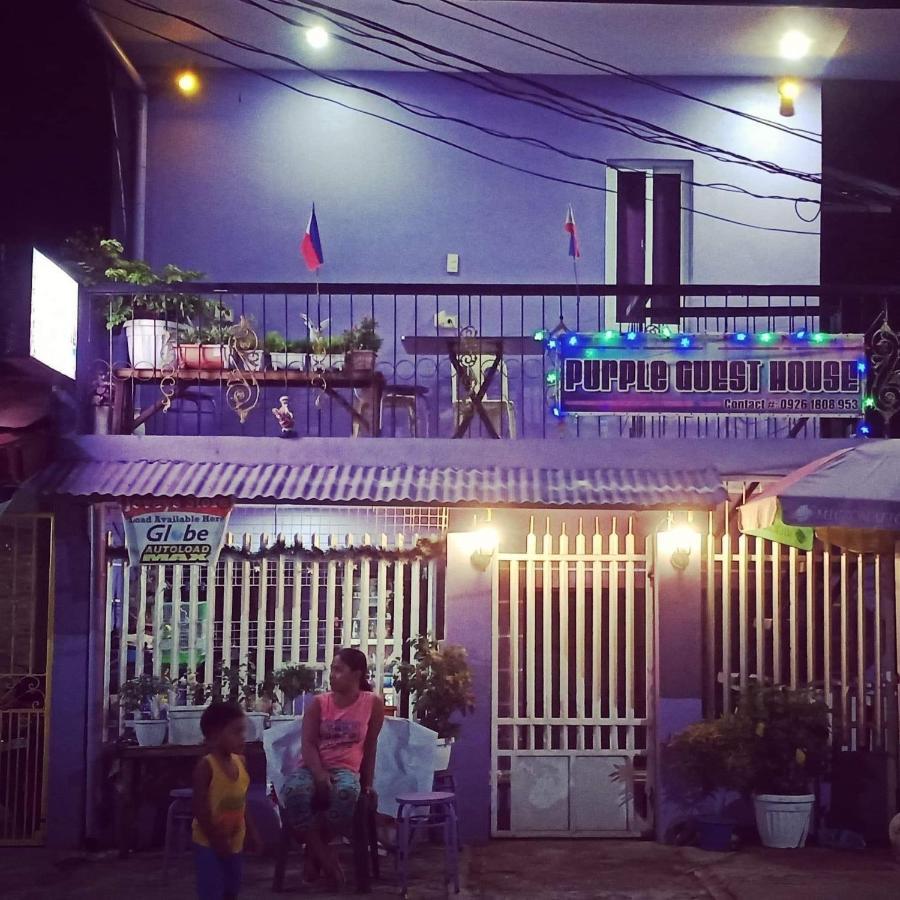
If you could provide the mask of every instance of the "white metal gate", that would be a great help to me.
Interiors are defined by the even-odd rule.
[[[614,518],[608,534],[601,533],[600,519],[595,519],[593,533],[585,536],[581,522],[573,541],[564,531],[554,537],[548,517],[545,532],[539,539],[531,525],[524,554],[500,553],[493,592],[492,835],[505,837],[569,835],[622,837],[639,835],[647,828],[646,778],[649,716],[648,675],[653,633],[653,594],[648,576],[646,540],[638,550],[630,518],[625,535],[620,535]]]
[[[217,566],[175,565],[130,566],[123,547],[108,547],[106,569],[106,658],[104,695],[108,725],[113,736],[122,728],[122,714],[113,703],[120,684],[144,673],[176,679],[191,672],[199,682],[209,682],[217,667],[252,664],[257,683],[284,666],[299,663],[326,673],[337,648],[354,646],[368,653],[375,688],[390,701],[393,665],[404,653],[403,644],[409,637],[429,633],[442,638],[443,617],[439,589],[444,557],[418,551],[415,535],[411,541],[399,533],[395,538],[347,535],[313,543],[318,552],[297,553],[297,543],[275,545],[264,536],[254,547],[248,534],[238,543],[230,536]]]

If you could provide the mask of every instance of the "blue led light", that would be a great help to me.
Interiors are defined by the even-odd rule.
[[[745,332],[739,332],[734,335],[734,339],[739,342],[747,342],[749,335]]]
[[[798,330],[793,336],[798,340],[805,340],[807,337],[807,332],[804,330]]]
[[[547,344],[548,348],[553,349],[557,348],[558,343],[556,339],[552,339],[547,342]]]
[[[678,343],[679,347],[684,348],[690,348],[692,344],[692,339],[688,336],[684,336],[679,339]]]
[[[867,437],[871,435],[871,426],[864,422],[863,422],[858,425],[856,432],[857,436],[863,437]]]
[[[629,331],[626,335],[626,340],[631,341],[637,341],[638,333],[634,331]]]
[[[563,415],[561,408],[558,406],[553,406],[552,409],[552,413],[555,417],[559,418]]]
[[[571,335],[568,339],[568,344],[571,346],[577,346],[578,342],[578,338],[577,335]]]
[[[857,372],[860,374],[865,374],[867,371],[867,362],[864,360],[859,360],[857,363]]]

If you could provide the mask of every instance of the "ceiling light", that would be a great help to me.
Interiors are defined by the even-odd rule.
[[[310,46],[316,49],[321,49],[328,43],[329,37],[328,33],[322,26],[314,26],[307,29],[306,34],[306,39]]]
[[[200,82],[198,76],[192,71],[186,70],[179,73],[176,77],[175,83],[180,92],[186,96],[191,96],[197,93],[200,86]]]
[[[808,36],[801,32],[796,30],[792,30],[784,34],[779,43],[779,51],[782,58],[793,60],[797,60],[806,56],[810,49],[812,42]]]

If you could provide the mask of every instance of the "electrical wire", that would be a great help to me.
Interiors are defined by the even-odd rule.
[[[481,125],[459,117],[440,113],[427,107],[402,101],[384,92],[360,85],[345,78],[324,74],[289,57],[279,54],[273,54],[277,59],[300,68],[308,73],[340,85],[364,92],[385,100],[413,114],[432,119],[460,124],[499,139],[516,141],[558,154],[574,161],[591,163],[620,172],[625,171],[640,171],[633,167],[612,164],[605,160],[563,149],[542,139],[527,135],[518,135]],[[684,183],[696,187],[711,188],[740,194],[759,199],[787,201],[793,203],[819,203],[816,199],[805,197],[784,196],[779,194],[763,194],[732,184],[698,182],[690,179],[681,179]],[[299,27],[307,27],[304,23],[264,8],[254,0],[239,0],[239,2],[262,9],[289,24]],[[229,40],[219,33],[191,21],[193,27],[199,27],[220,39]],[[133,5],[160,10],[140,0],[128,0]],[[352,40],[341,39],[354,46],[369,49]],[[241,42],[241,49],[250,49],[250,45]],[[397,62],[404,62],[396,57],[389,57]],[[265,53],[269,56],[269,51],[252,51]],[[183,20],[178,14],[171,14]]]
[[[821,184],[821,174],[788,169],[768,161],[754,159],[745,155],[696,141],[683,135],[642,119],[617,112],[522,75],[502,71],[477,60],[433,45],[358,15],[349,13],[315,0],[300,3],[295,0],[268,0],[275,5],[288,6],[308,12],[315,11],[327,21],[336,24],[334,20],[323,14],[323,10],[343,18],[365,24],[373,29],[397,36],[464,64],[486,70],[496,75],[528,85],[559,99],[572,101],[602,116],[597,123],[605,127],[612,127],[609,122],[610,118],[618,122],[619,130],[632,128],[624,132],[641,140],[692,151],[725,162],[744,165],[779,175],[785,175],[816,184]],[[255,0],[239,0],[257,6]],[[649,130],[652,134],[643,133],[634,129]]]
[[[303,97],[326,102],[375,120],[390,124],[485,161],[493,163],[504,168],[552,182],[581,188],[597,192],[616,194],[616,189],[552,175],[505,161],[387,116],[357,107],[340,100],[304,90],[271,74],[181,41],[140,25],[112,12],[91,4],[87,4],[99,13],[147,35],[190,51],[200,56],[220,62],[286,88]],[[819,232],[750,223],[682,205],[681,210],[716,220],[760,231],[814,236],[818,236]],[[227,38],[226,42],[243,49],[243,43]]]
[[[416,7],[433,15],[450,20],[485,33],[528,47],[558,58],[579,63],[587,67],[680,97],[775,129],[796,137],[821,143],[821,132],[789,126],[693,95],[683,90],[648,77],[639,75],[621,67],[572,49],[556,42],[469,7],[465,7],[453,0],[438,0],[446,5],[475,17],[503,27],[515,33],[549,45],[545,46],[516,38],[466,20],[428,7],[413,0],[391,0],[398,5]]]

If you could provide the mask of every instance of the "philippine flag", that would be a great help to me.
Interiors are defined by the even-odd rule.
[[[580,247],[578,238],[576,228],[572,206],[570,204],[567,209],[564,227],[564,231],[570,235],[568,253],[573,259],[577,259],[581,257]]]
[[[301,253],[308,268],[312,271],[316,271],[324,262],[324,258],[318,229],[314,203],[313,205],[309,221],[300,246]]]

